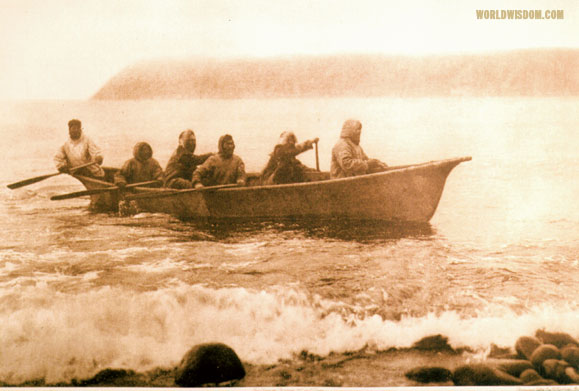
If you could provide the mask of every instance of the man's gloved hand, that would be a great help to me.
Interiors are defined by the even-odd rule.
[[[124,181],[120,181],[116,183],[116,185],[119,189],[124,190],[127,184]]]

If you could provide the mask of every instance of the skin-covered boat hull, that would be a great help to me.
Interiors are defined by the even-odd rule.
[[[435,212],[442,194],[447,177],[452,169],[461,162],[470,160],[470,157],[438,161],[396,168],[385,172],[346,178],[295,184],[225,188],[213,191],[185,191],[170,196],[140,199],[136,200],[140,209],[145,211],[167,213],[182,219],[191,219],[207,217],[216,218],[275,218],[298,217],[343,217],[347,218],[410,222],[428,222]],[[168,190],[138,188],[137,193],[154,193]],[[87,188],[93,188],[99,185],[81,178]]]

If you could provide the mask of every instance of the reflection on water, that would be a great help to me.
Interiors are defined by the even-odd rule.
[[[393,241],[405,238],[428,240],[436,233],[430,223],[405,223],[387,222],[375,220],[358,220],[339,218],[311,218],[263,220],[250,219],[235,219],[201,220],[182,222],[177,222],[168,216],[164,227],[179,232],[188,231],[190,240],[236,241],[253,235],[274,234],[284,237],[289,236],[316,239],[325,239],[366,243],[384,241]],[[136,223],[140,225],[145,222],[133,219],[127,225],[132,225]]]
[[[303,230],[307,236],[320,239],[332,239],[348,241],[366,242],[398,240],[403,238],[428,239],[436,233],[429,223],[397,223],[372,220],[356,220],[332,219],[330,220],[299,222],[290,224],[288,228]]]

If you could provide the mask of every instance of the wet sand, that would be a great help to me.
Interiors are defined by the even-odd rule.
[[[245,379],[240,382],[239,386],[253,387],[266,386],[315,386],[338,387],[371,387],[394,386],[416,386],[425,384],[408,379],[404,374],[414,368],[420,366],[436,365],[452,369],[466,362],[468,357],[460,354],[437,352],[422,352],[414,350],[389,350],[381,352],[374,352],[362,351],[349,354],[331,355],[322,359],[305,355],[301,360],[284,363],[268,367],[246,367],[248,373]],[[452,380],[444,382],[427,384],[431,386],[453,386]]]
[[[380,352],[363,351],[329,356],[323,358],[304,353],[295,359],[280,362],[273,365],[255,365],[243,363],[247,374],[244,379],[223,384],[238,387],[275,387],[298,386],[349,387],[414,386],[425,385],[407,378],[403,375],[413,368],[419,366],[435,365],[452,369],[468,361],[469,355],[437,352],[422,352],[409,349],[407,350],[391,350]],[[102,387],[106,386],[123,387],[176,387],[174,368],[159,369],[141,373],[119,369],[108,369],[100,372],[92,378],[76,381],[70,383],[46,384],[41,380],[17,385],[23,387],[61,386]],[[429,386],[453,386],[452,380],[441,383],[428,383]]]

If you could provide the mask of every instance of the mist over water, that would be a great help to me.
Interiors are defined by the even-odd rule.
[[[408,346],[425,335],[444,333],[453,346],[467,346],[484,351],[493,343],[511,347],[517,338],[542,327],[579,336],[578,284],[579,280],[579,183],[577,176],[579,142],[576,120],[577,99],[442,99],[225,100],[110,102],[10,102],[0,108],[3,174],[0,183],[0,345],[0,380],[9,383],[44,378],[48,383],[88,377],[109,366],[140,370],[174,366],[193,344],[216,341],[231,345],[246,363],[272,363],[306,350],[319,355],[356,350],[368,345],[379,349]],[[52,156],[67,137],[66,122],[72,117],[82,118],[85,131],[105,152],[105,165],[119,166],[130,157],[134,143],[148,140],[163,168],[177,144],[178,134],[187,127],[196,130],[198,152],[216,151],[218,136],[230,132],[249,171],[260,171],[282,130],[293,130],[301,141],[320,136],[320,168],[329,169],[330,153],[344,119],[354,117],[363,121],[362,145],[369,156],[397,165],[469,155],[474,159],[457,167],[449,176],[439,207],[430,224],[412,225],[332,220],[270,221],[181,221],[166,215],[145,213],[130,217],[88,213],[86,198],[50,202],[50,196],[82,189],[80,183],[63,175],[17,190],[6,189],[8,183],[54,171]],[[306,165],[316,166],[313,151],[299,156]]]

